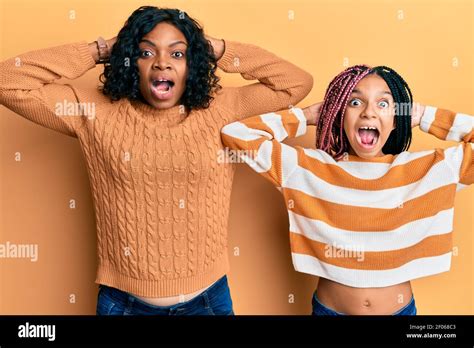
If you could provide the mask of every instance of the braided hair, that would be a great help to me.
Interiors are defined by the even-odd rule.
[[[344,153],[348,151],[349,142],[343,128],[344,115],[349,97],[357,84],[361,79],[371,72],[370,67],[363,65],[358,65],[348,68],[336,76],[329,85],[326,91],[323,104],[321,108],[319,120],[317,126],[317,133],[316,148],[321,149],[337,159],[343,156]]]
[[[402,77],[397,72],[390,68],[385,66],[379,66],[372,69],[372,73],[373,73],[381,77],[387,84],[392,94],[396,106],[395,111],[395,128],[390,134],[382,149],[384,154],[398,154],[408,149],[411,143],[412,136],[411,125],[411,112],[413,101],[412,93],[408,85]]]
[[[330,83],[326,91],[317,126],[317,131],[316,148],[320,149],[326,152],[336,159],[340,159],[343,155],[349,151],[349,142],[344,131],[344,115],[350,95],[360,80],[370,74],[375,74],[381,77],[386,82],[389,87],[396,105],[395,112],[395,128],[390,135],[382,149],[384,154],[398,154],[408,149],[410,145],[412,136],[411,129],[411,108],[413,100],[411,91],[403,78],[391,68],[384,66],[378,66],[374,68],[364,65],[357,65],[348,68],[336,76]]]

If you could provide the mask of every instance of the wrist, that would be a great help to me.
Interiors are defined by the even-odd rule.
[[[226,46],[225,41],[224,39],[219,39],[220,43],[219,52],[217,56],[216,54],[216,60],[218,60],[224,55]]]
[[[304,108],[303,111],[304,117],[305,115],[307,125],[315,125],[313,116],[311,114],[311,110],[310,112],[309,108]]]
[[[211,44],[214,54],[216,60],[218,60],[223,56],[225,49],[225,41],[222,39],[216,39],[208,36],[207,38]]]
[[[98,38],[95,42],[97,46],[98,54],[98,58],[97,63],[102,64],[108,61],[110,54],[110,47],[108,41],[107,41],[101,37],[98,37]]]
[[[421,120],[423,116],[425,110],[425,106],[418,103],[414,103],[412,111],[412,128],[418,126],[420,126]]]
[[[97,45],[95,41],[88,43],[89,51],[92,57],[96,64],[97,64],[99,57],[98,52]]]
[[[101,36],[97,40],[92,42],[88,44],[90,52],[96,64],[104,63],[109,61],[112,50],[112,48],[117,41],[117,37],[112,38],[105,41]]]

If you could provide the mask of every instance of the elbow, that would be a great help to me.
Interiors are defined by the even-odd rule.
[[[294,105],[298,104],[302,100],[309,94],[313,87],[314,81],[313,76],[302,69],[302,73],[298,77],[298,83],[293,89],[291,94],[290,92],[290,103],[288,104]]]
[[[220,134],[221,132],[221,138],[224,138],[225,134],[227,134],[227,130],[229,130],[230,126],[233,123],[229,123],[225,125],[221,128]]]
[[[306,72],[304,72],[305,78],[304,77],[303,90],[303,98],[307,96],[311,91],[313,87],[314,83],[314,79],[312,75]]]
[[[224,147],[226,148],[226,147],[230,149],[238,149],[240,148],[242,144],[237,140],[235,132],[235,124],[231,123],[226,125],[221,129],[221,141]]]

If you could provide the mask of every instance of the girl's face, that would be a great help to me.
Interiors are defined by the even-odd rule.
[[[165,22],[156,25],[153,30],[144,36],[139,44],[140,54],[137,62],[140,80],[140,91],[145,100],[152,106],[158,109],[166,109],[178,105],[186,87],[186,81],[188,72],[186,55],[187,41],[183,33],[174,26]]]
[[[348,104],[344,116],[344,130],[350,144],[350,154],[356,155],[363,158],[370,158],[384,155],[382,149],[395,125],[394,121],[395,109],[394,101],[389,88],[385,81],[379,75],[371,74],[363,78],[355,87],[349,98]]]

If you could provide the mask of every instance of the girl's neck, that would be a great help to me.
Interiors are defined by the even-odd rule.
[[[363,162],[363,161],[372,162],[391,162],[393,158],[393,155],[387,154],[386,156],[381,150],[378,155],[368,158],[362,157],[357,155],[357,153],[350,147],[348,152],[348,156],[344,156],[339,160],[345,160]]]

